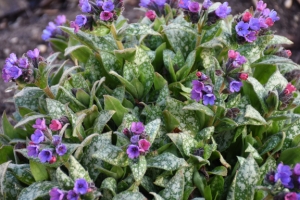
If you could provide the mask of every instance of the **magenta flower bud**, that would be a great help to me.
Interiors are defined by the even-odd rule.
[[[194,13],[198,13],[200,10],[200,4],[198,2],[194,2],[190,1],[188,4],[189,11],[193,12]]]
[[[141,141],[140,139],[138,143],[139,147],[139,151],[141,152],[145,152],[149,150],[150,146],[150,142],[145,139],[141,139]]]
[[[61,129],[62,127],[62,125],[60,121],[55,119],[56,120],[52,120],[50,126],[49,124],[49,128],[53,131],[57,131]]]
[[[36,119],[36,122],[35,123],[32,127],[36,129],[39,129],[43,131],[47,129],[46,123],[44,118],[42,119]]]
[[[252,18],[252,14],[250,12],[246,12],[244,13],[242,18],[244,22],[250,22],[248,21]]]
[[[285,200],[298,200],[297,193],[293,192],[288,192],[290,193],[285,194],[284,199]]]
[[[228,57],[232,59],[236,59],[236,58],[238,54],[238,52],[236,52],[233,50],[229,50],[228,53]]]
[[[284,90],[285,95],[286,94],[290,94],[297,90],[295,86],[294,86],[290,83],[289,82]]]
[[[112,13],[108,11],[102,11],[100,14],[100,19],[103,21],[108,21],[113,18],[113,13]]]
[[[154,21],[156,17],[156,15],[155,11],[151,10],[148,10],[145,15],[146,15],[146,17],[150,19],[152,21]]]

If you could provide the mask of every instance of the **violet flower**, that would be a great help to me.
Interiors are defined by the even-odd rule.
[[[241,21],[236,25],[235,29],[238,35],[241,36],[246,36],[249,32],[249,24],[242,21]]]
[[[60,143],[61,145],[61,140],[62,140],[61,136],[57,135],[53,135],[52,138],[52,144],[55,146],[59,145]]]
[[[80,27],[84,26],[85,25],[87,21],[87,17],[86,16],[81,14],[82,15],[77,15],[75,19],[75,23]]]
[[[87,13],[91,12],[92,9],[90,3],[87,1],[83,1],[81,7],[81,11],[85,13]]]
[[[19,59],[18,62],[18,66],[21,68],[28,68],[29,64],[28,58],[27,57],[23,57]]]
[[[66,23],[66,16],[64,15],[58,15],[55,20],[56,24],[59,26],[60,26]]]
[[[46,130],[47,128],[45,119],[44,118],[42,119],[36,119],[36,121],[34,125],[32,127],[36,129],[38,129],[42,131]]]
[[[80,28],[76,23],[77,22],[71,21],[70,24],[70,28],[74,28],[74,32],[77,33],[78,32]]]
[[[108,21],[112,19],[113,17],[113,13],[112,13],[108,11],[102,11],[100,14],[100,19],[103,21]]]
[[[260,12],[264,10],[266,7],[268,5],[261,0],[257,2],[256,6],[256,10],[260,11]]]
[[[279,179],[281,181],[282,185],[287,186],[285,187],[289,187],[291,180],[292,171],[288,165],[284,165],[281,163],[280,163],[277,168],[277,170],[275,174],[275,181],[276,183]]]
[[[231,12],[231,7],[228,6],[228,2],[225,2],[219,6],[216,10],[215,12],[218,17],[222,19],[226,18]]]
[[[140,154],[139,149],[140,148],[136,145],[129,145],[126,152],[127,152],[129,158],[133,159],[138,158]]]
[[[132,122],[130,129],[131,131],[132,132],[137,135],[139,135],[143,133],[145,129],[145,128],[142,122]]]
[[[6,63],[3,68],[2,71],[2,77],[4,81],[4,82],[8,82],[12,80],[12,79],[16,80],[18,78],[22,75],[22,70],[16,66],[9,64],[11,63]]]
[[[139,4],[139,6],[147,8],[151,1],[149,0],[141,0]]]
[[[191,99],[192,99],[198,102],[201,100],[203,95],[202,92],[198,92],[194,90],[192,90],[191,93]]]
[[[286,194],[285,193],[284,200],[298,200],[298,198],[297,193],[293,192],[290,192]]]
[[[207,10],[213,3],[212,4],[211,0],[204,0],[204,1],[202,5],[203,10]]]
[[[38,144],[44,141],[45,139],[44,133],[39,129],[36,129],[34,133],[31,135],[31,139],[33,143]]]
[[[37,145],[28,145],[27,148],[27,152],[28,156],[33,157],[38,157],[39,150],[39,146]]]
[[[166,0],[153,0],[155,4],[159,7],[163,7],[166,2]]]
[[[256,31],[260,30],[260,23],[258,18],[251,18],[249,22],[249,26],[251,29]]]
[[[252,31],[248,33],[244,38],[245,38],[247,42],[253,42],[257,39],[256,32],[254,31]]]
[[[274,22],[278,21],[279,20],[280,20],[279,16],[278,16],[276,11],[272,10],[269,14],[269,16],[272,20]]]
[[[189,11],[194,13],[198,13],[200,10],[200,4],[198,2],[194,2],[190,1],[188,4]]]
[[[32,59],[37,59],[39,57],[39,53],[40,53],[38,49],[36,47],[34,50],[30,50],[27,52],[27,56]]]
[[[80,195],[75,192],[74,190],[70,190],[69,192],[68,190],[67,196],[67,200],[79,200]]]
[[[7,62],[11,64],[12,65],[18,64],[17,63],[18,60],[17,57],[15,53],[11,53],[9,57],[7,59],[6,57],[5,63],[7,63]]]
[[[133,144],[137,144],[139,140],[140,135],[135,135],[130,138],[130,142]]]
[[[204,89],[204,84],[201,82],[197,80],[193,80],[192,83],[193,86],[192,89],[199,93],[200,92]]]
[[[49,162],[52,158],[52,151],[48,149],[43,149],[38,155],[38,156],[40,160],[40,162],[45,163],[45,162]]]
[[[66,145],[62,144],[58,144],[60,145],[56,146],[56,152],[59,156],[63,156],[67,151],[67,149]]]
[[[294,167],[293,171],[294,173],[295,174],[299,176],[300,176],[300,163],[297,163]]]
[[[178,7],[185,9],[189,9],[188,5],[189,5],[190,0],[180,0],[178,5],[180,6]]]
[[[83,195],[87,193],[88,189],[88,184],[86,180],[82,178],[80,178],[76,180],[74,186],[73,191],[74,189],[75,193]]]
[[[96,4],[98,7],[102,7],[102,6],[104,2],[101,0],[96,0]]]
[[[102,9],[105,11],[109,11],[110,12],[114,10],[114,5],[112,1],[105,1],[102,6]]]
[[[63,200],[65,196],[65,193],[61,190],[55,187],[56,188],[52,188],[49,193],[50,197],[50,200]]]
[[[214,105],[216,98],[214,94],[205,94],[203,97],[203,105]]]
[[[243,82],[237,81],[231,81],[229,87],[230,92],[234,93],[235,92],[239,92],[243,84],[241,83]]]

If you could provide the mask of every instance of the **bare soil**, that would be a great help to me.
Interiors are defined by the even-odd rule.
[[[69,20],[73,20],[80,11],[77,7],[78,0],[27,0],[27,8],[16,12],[12,12],[0,17],[0,69],[2,69],[6,57],[13,52],[20,56],[28,50],[38,47],[41,51],[43,56],[48,56],[51,52],[51,50],[45,42],[41,38],[42,31],[47,25],[49,21],[53,21],[57,15],[62,14],[66,15]],[[265,0],[269,8],[274,8],[278,13],[280,17],[280,21],[275,23],[273,30],[277,30],[277,34],[286,36],[295,43],[288,48],[292,50],[293,54],[292,58],[295,62],[300,63],[300,38],[299,34],[300,28],[300,5],[297,0]],[[1,116],[5,109],[7,113],[11,113],[15,110],[13,104],[5,102],[5,101],[13,96],[13,93],[6,93],[3,91],[13,83],[4,83],[0,77],[0,112]],[[130,22],[136,22],[143,13],[137,10],[132,9],[138,5],[138,0],[127,0],[125,10],[123,14],[130,19]],[[232,13],[237,14],[254,5],[254,0],[228,0],[229,5],[232,7]],[[286,3],[287,1],[292,2],[292,5]],[[1,1],[11,1],[9,0],[0,0]]]

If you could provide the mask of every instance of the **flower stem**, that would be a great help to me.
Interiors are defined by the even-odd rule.
[[[51,90],[50,89],[48,85],[47,87],[43,89],[43,90],[48,97],[52,99],[55,99],[55,97]]]

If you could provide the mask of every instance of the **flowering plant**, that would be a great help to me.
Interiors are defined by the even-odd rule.
[[[16,110],[12,117],[15,121],[13,127],[4,112],[2,119],[3,129],[0,139],[1,199],[17,199],[22,200],[47,198],[56,199],[185,199],[269,199],[274,197],[281,199],[293,199],[298,191],[290,189],[290,180],[296,186],[300,158],[299,135],[300,106],[299,87],[299,65],[289,59],[291,52],[281,46],[293,43],[287,38],[274,34],[270,28],[279,18],[276,12],[268,9],[263,1],[258,1],[255,11],[248,9],[242,15],[232,16],[229,3],[213,3],[209,0],[200,3],[189,0],[141,0],[140,5],[146,14],[139,23],[129,24],[122,14],[123,0],[105,1],[79,0],[79,7],[83,14],[77,15],[74,21],[68,21],[61,16],[47,26],[42,37],[51,43],[54,50],[59,51],[46,58],[42,57],[37,49],[29,51],[19,59],[12,53],[6,61],[2,73],[3,80],[16,82],[14,99]],[[266,184],[266,175],[278,187],[284,192],[281,196]],[[279,164],[276,173],[269,173]],[[70,61],[55,61],[67,57]],[[288,166],[294,166],[294,172]]]

